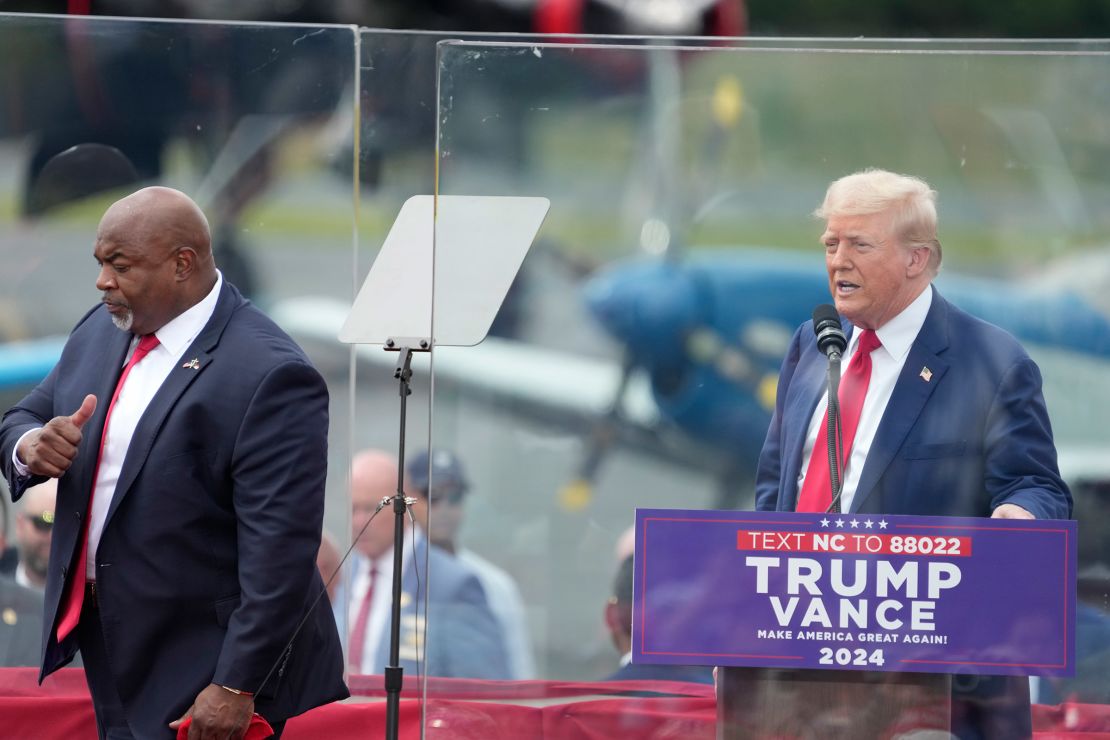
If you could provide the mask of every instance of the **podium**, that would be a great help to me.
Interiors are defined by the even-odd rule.
[[[959,737],[1020,738],[1032,734],[1028,676],[1074,674],[1076,522],[843,514],[637,509],[632,659],[634,663],[717,665],[717,738],[888,738],[926,731]]]
[[[723,667],[718,670],[717,740],[736,740],[758,738],[819,737],[831,740],[892,737],[917,730],[948,730],[952,725],[950,676],[943,674],[897,673]]]

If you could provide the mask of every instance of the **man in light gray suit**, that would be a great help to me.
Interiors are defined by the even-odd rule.
[[[503,636],[475,572],[438,546],[429,544],[423,534],[406,523],[402,582],[399,663],[407,675],[415,675],[420,657],[427,658],[421,672],[429,676],[504,679],[510,675]],[[388,662],[393,555],[394,515],[391,505],[386,507],[368,524],[382,500],[395,494],[399,467],[396,458],[385,452],[369,449],[356,455],[352,463],[351,484],[353,538],[366,528],[349,563],[335,601],[338,622],[346,626],[348,663],[352,674],[381,674]],[[427,647],[422,649],[426,623]]]

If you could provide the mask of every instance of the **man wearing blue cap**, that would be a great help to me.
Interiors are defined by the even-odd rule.
[[[407,487],[416,497],[417,503],[413,508],[414,516],[430,541],[453,555],[476,574],[484,590],[491,609],[500,624],[504,637],[512,679],[520,680],[536,678],[534,662],[523,602],[518,588],[509,574],[489,561],[458,545],[458,534],[463,518],[465,497],[469,490],[469,484],[461,461],[455,453],[445,449],[436,449],[431,452],[423,451],[412,457],[406,469]]]

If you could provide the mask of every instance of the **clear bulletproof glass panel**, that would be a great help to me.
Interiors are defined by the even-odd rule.
[[[0,273],[0,402],[6,410],[43,378],[58,357],[66,336],[83,314],[100,299],[92,250],[98,220],[111,202],[143,186],[159,184],[180,189],[195,199],[210,220],[216,262],[224,277],[292,333],[299,334],[284,307],[291,299],[311,295],[353,298],[352,255],[355,240],[357,184],[350,178],[356,151],[349,131],[356,114],[357,32],[353,27],[203,23],[1,14],[0,43],[5,58],[0,116],[0,247],[5,266]],[[350,454],[348,412],[351,383],[348,360],[299,337],[330,385],[332,419],[325,528],[345,533],[350,519],[346,480]]]
[[[1033,720],[1053,726],[1061,702],[1075,702],[1083,718],[1105,717],[1110,586],[1110,534],[1104,526],[1108,481],[1105,378],[1110,347],[1105,197],[1106,46],[1101,42],[864,42],[820,40],[737,42],[737,48],[445,42],[439,46],[439,195],[536,195],[551,199],[551,211],[489,338],[479,348],[435,350],[432,449],[452,452],[440,468],[445,479],[466,481],[466,487],[430,525],[514,581],[537,679],[574,683],[583,695],[605,694],[627,648],[617,582],[635,507],[751,509],[755,466],[774,404],[779,369],[794,331],[830,293],[819,238],[824,224],[811,216],[832,180],[869,166],[923,177],[937,192],[944,267],[935,284],[943,297],[1015,335],[1040,367],[1062,475],[1071,487],[1080,528],[1076,679],[1032,679]],[[547,716],[595,729],[650,733],[647,712],[666,706],[665,725],[712,733],[712,693],[703,670],[655,687],[671,696],[662,706],[645,699],[560,705]],[[431,684],[430,698],[458,699]],[[437,296],[452,275],[437,273]]]
[[[0,46],[5,49],[7,83],[0,115],[0,149],[4,157],[0,238],[7,266],[2,275],[4,359],[0,363],[4,408],[15,402],[51,368],[67,332],[98,298],[92,244],[98,220],[109,203],[142,186],[160,184],[181,189],[195,199],[209,218],[217,267],[251,299],[278,317],[285,299],[308,294],[353,296],[350,266],[355,227],[350,169],[354,156],[351,140],[334,135],[335,125],[352,117],[356,35],[352,28],[203,23],[13,15],[0,15]],[[330,470],[328,521],[338,523],[347,519],[343,492],[348,448],[344,427],[333,425]],[[326,372],[336,410],[344,408],[349,383],[345,363],[332,362]]]

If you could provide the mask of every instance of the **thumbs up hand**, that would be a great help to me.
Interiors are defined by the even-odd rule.
[[[18,445],[17,456],[20,461],[27,466],[32,474],[56,478],[65,473],[69,468],[77,454],[77,450],[82,438],[82,429],[95,411],[97,400],[94,395],[88,394],[84,399],[81,405],[73,414],[54,417],[44,426],[25,435]]]

